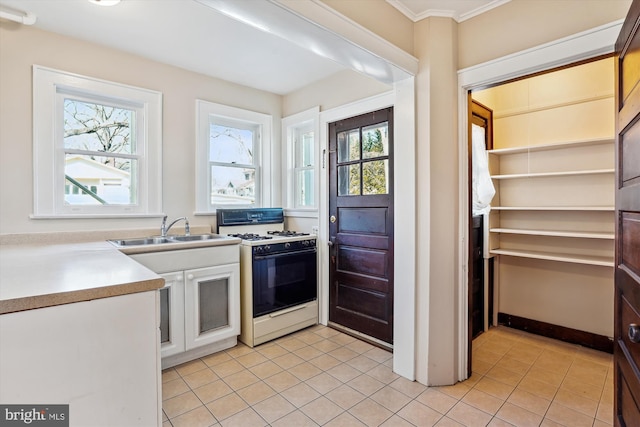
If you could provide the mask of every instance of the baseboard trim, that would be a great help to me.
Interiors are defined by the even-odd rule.
[[[547,337],[609,353],[613,354],[613,340],[608,337],[574,329],[530,319],[499,312],[498,315],[498,324],[512,328]]]

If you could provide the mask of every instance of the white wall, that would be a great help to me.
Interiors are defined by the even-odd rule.
[[[189,216],[193,225],[215,225],[215,216],[193,216],[195,207],[195,99],[202,99],[272,115],[274,120],[273,130],[275,143],[273,163],[275,190],[280,193],[280,142],[281,96],[241,86],[89,43],[10,22],[0,20],[0,141],[0,193],[2,200],[0,204],[0,234],[15,233],[142,228],[159,227],[160,218],[129,219],[33,220],[28,217],[32,212],[32,65],[35,64],[79,74],[159,91],[163,93],[163,210],[170,217]],[[273,203],[280,204],[279,195]]]

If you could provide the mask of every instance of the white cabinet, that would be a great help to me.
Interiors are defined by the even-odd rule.
[[[206,345],[211,344],[230,338],[236,338],[240,333],[240,313],[239,264],[228,265],[185,271],[185,349],[189,350]]]
[[[132,258],[159,274],[165,279],[165,287],[160,290],[160,326],[162,369],[169,367],[235,346],[240,329],[239,245],[235,244],[214,247],[150,253],[131,255]]]
[[[160,274],[165,280],[165,285],[160,291],[160,330],[161,354],[162,358],[173,355],[185,352],[184,327],[185,300],[184,293],[184,271],[168,273]]]
[[[70,405],[70,426],[154,426],[162,424],[160,363],[158,351],[158,339],[157,290],[118,296],[0,315],[0,403],[5,404],[57,403]]]

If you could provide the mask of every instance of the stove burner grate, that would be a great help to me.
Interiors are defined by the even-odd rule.
[[[252,241],[265,240],[272,239],[272,237],[270,236],[262,236],[258,234],[252,233],[236,233],[234,234],[228,234],[228,236],[232,237],[236,237],[241,239],[244,240]]]
[[[294,231],[285,230],[283,231],[268,231],[267,234],[285,237],[289,237],[304,236],[309,235],[309,233],[301,233]]]

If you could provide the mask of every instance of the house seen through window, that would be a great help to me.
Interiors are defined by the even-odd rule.
[[[271,142],[272,116],[265,114],[203,100],[196,100],[196,206],[197,212],[206,213],[212,212],[221,207],[259,207],[269,203],[273,179],[271,172],[270,158]]]
[[[65,203],[70,205],[113,204],[137,204],[137,195],[136,191],[138,163],[136,136],[134,129],[136,114],[135,110],[92,102],[86,102],[70,98],[64,98],[64,147]]]
[[[162,94],[154,91],[34,65],[33,78],[34,106],[34,218],[158,215],[162,212]]]
[[[254,154],[259,134],[259,127],[253,124],[249,124],[222,119],[212,116],[210,125],[209,140],[210,186],[210,205],[255,204],[256,190],[256,168]]]

